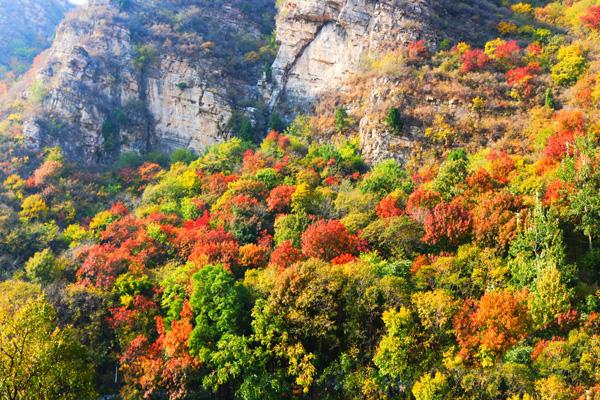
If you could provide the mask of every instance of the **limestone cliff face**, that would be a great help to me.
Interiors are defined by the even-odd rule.
[[[432,10],[428,0],[329,0],[325,1],[305,0],[287,0],[282,4],[277,21],[277,37],[281,45],[273,67],[274,86],[270,102],[272,106],[281,106],[286,113],[299,109],[307,110],[316,102],[321,94],[341,88],[349,77],[359,70],[363,56],[396,48],[408,43],[422,39],[429,40],[433,38],[431,26]]]
[[[224,127],[231,115],[231,105],[228,99],[227,88],[219,84],[215,85],[206,79],[205,72],[185,61],[172,56],[167,56],[161,60],[159,66],[147,76],[146,99],[149,111],[154,121],[157,142],[170,149],[184,147],[201,150],[223,139],[225,132]]]
[[[486,33],[484,21],[494,32],[500,10],[489,0],[284,0],[277,11],[276,31],[279,48],[274,63],[272,49],[265,37],[271,32],[275,11],[275,0],[90,0],[89,5],[72,13],[58,28],[53,46],[44,53],[24,81],[13,87],[11,100],[20,97],[35,105],[25,115],[24,132],[33,148],[61,145],[70,157],[92,163],[110,162],[120,153],[131,150],[141,152],[188,147],[199,151],[236,133],[226,125],[231,117],[250,112],[254,120],[265,119],[265,104],[288,116],[313,110],[324,98],[336,97],[328,110],[335,109],[367,56],[401,48],[408,43],[423,39],[433,47],[444,35],[458,41],[471,32]],[[374,160],[394,154],[399,147],[404,154],[413,140],[411,130],[400,141],[381,129],[379,112],[382,105],[374,102],[371,107],[361,99],[358,108],[376,110],[356,115],[365,153]],[[389,85],[376,83],[372,90],[387,90]],[[446,20],[458,21],[452,28],[444,25]]]
[[[34,79],[47,90],[47,95],[40,106],[25,124],[25,133],[30,140],[31,144],[40,148],[57,144],[62,146],[68,154],[76,158],[99,160],[110,146],[104,146],[109,139],[107,134],[102,135],[103,126],[106,134],[106,122],[115,108],[139,98],[140,92],[139,74],[135,69],[132,62],[133,47],[129,30],[122,22],[116,21],[117,11],[107,4],[97,4],[81,11],[68,19],[59,27],[54,45],[42,56],[40,68],[35,73]],[[143,139],[144,135],[142,131],[133,132],[133,140],[129,140],[132,146]]]
[[[277,22],[277,37],[280,47],[272,69],[273,74],[272,89],[268,98],[270,106],[290,118],[299,112],[327,115],[340,106],[345,107],[356,123],[353,131],[345,134],[358,136],[365,160],[374,163],[391,157],[404,163],[423,137],[425,127],[433,123],[430,117],[424,118],[418,113],[425,109],[452,115],[457,119],[468,113],[468,100],[459,101],[444,93],[429,94],[433,89],[412,78],[410,68],[405,68],[399,62],[392,78],[363,72],[366,59],[404,48],[409,43],[424,40],[431,49],[445,39],[449,39],[451,44],[462,40],[482,45],[485,41],[497,36],[497,23],[507,16],[507,10],[492,0],[285,0],[280,6]],[[403,132],[391,132],[385,123],[385,113],[391,107],[399,108],[406,118]],[[322,141],[330,141],[336,132],[323,132]]]
[[[24,131],[31,145],[39,148],[59,144],[70,157],[93,163],[110,161],[118,153],[131,150],[139,152],[187,147],[200,151],[228,136],[225,126],[233,111],[242,103],[250,104],[257,101],[259,94],[256,84],[262,72],[260,63],[244,63],[246,53],[259,43],[262,27],[253,14],[243,14],[239,1],[173,1],[169,2],[130,0],[124,9],[111,0],[92,0],[87,7],[80,9],[64,21],[58,29],[54,45],[44,53],[36,70],[31,73],[29,79],[44,87],[48,93],[27,120]],[[33,99],[33,93],[25,91],[25,97]],[[236,47],[243,39],[245,48]]]

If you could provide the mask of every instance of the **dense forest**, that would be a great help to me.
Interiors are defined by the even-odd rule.
[[[300,115],[289,121],[272,112],[266,133],[249,118],[236,115],[238,135],[200,154],[183,148],[170,154],[126,152],[111,166],[85,167],[67,158],[58,146],[32,152],[23,135],[23,112],[33,106],[17,99],[0,126],[0,400],[101,399],[417,399],[600,400],[600,2],[596,0],[506,3],[507,17],[498,24],[497,37],[484,44],[442,41],[433,47],[420,40],[365,61],[352,93],[324,99],[312,115]],[[403,162],[393,158],[369,164],[361,154],[355,105],[372,83],[428,91],[427,96],[454,96],[467,99],[471,110],[460,117],[421,106],[409,110],[392,100],[374,113],[392,134],[401,135],[409,122],[428,114],[424,135]]]

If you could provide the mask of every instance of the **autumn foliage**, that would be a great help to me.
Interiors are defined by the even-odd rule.
[[[528,325],[526,295],[525,293],[515,293],[505,290],[486,293],[479,301],[467,301],[454,319],[454,326],[458,342],[461,347],[461,355],[466,358],[475,356],[482,348],[496,355],[501,353],[524,338],[527,334]]]
[[[478,49],[472,49],[465,52],[461,57],[462,66],[461,70],[465,73],[470,72],[481,70],[489,63],[490,59],[482,50]]]
[[[297,187],[290,185],[282,185],[276,187],[272,189],[267,200],[267,204],[270,211],[283,212],[288,210],[291,205],[292,197]]]
[[[376,212],[379,218],[389,218],[401,215],[405,212],[399,207],[398,199],[390,195],[379,201],[381,202],[377,205]]]
[[[590,29],[598,31],[600,30],[600,6],[597,5],[590,7],[585,15],[581,17],[581,20],[584,25]]]
[[[350,233],[344,225],[340,221],[334,220],[321,220],[311,225],[302,235],[302,252],[305,256],[310,257],[319,258],[328,261],[344,254],[358,254],[364,246],[360,238]]]
[[[594,398],[599,390],[600,305],[597,279],[600,193],[598,136],[600,96],[599,8],[590,0],[474,3],[439,1],[435,11],[456,6],[446,17],[450,32],[440,32],[440,41],[409,39],[394,51],[361,57],[359,69],[341,90],[319,96],[312,113],[287,119],[299,110],[254,104],[254,97],[236,99],[231,119],[219,125],[229,137],[197,153],[188,148],[161,155],[150,139],[148,152],[126,152],[142,144],[130,140],[143,121],[128,112],[138,101],[99,110],[120,124],[115,139],[110,153],[73,144],[77,134],[57,135],[72,124],[58,115],[36,118],[51,102],[30,104],[16,92],[28,93],[8,72],[0,71],[11,87],[0,118],[0,399],[264,399],[398,399],[565,400]],[[166,51],[190,45],[219,72],[220,61],[227,60],[226,74],[241,68],[253,82],[262,75],[267,90],[275,77],[269,67],[277,52],[278,37],[259,34],[273,31],[273,1],[227,1],[227,16],[243,19],[249,35],[228,35],[228,23],[211,36],[205,22],[219,8],[188,5],[201,2],[120,2],[119,23],[141,22],[134,38],[141,43],[150,36],[161,39],[132,50],[135,58],[153,48],[157,56],[148,72],[159,68]],[[69,145],[41,150],[30,146],[31,123],[37,124],[45,145],[55,141]],[[70,158],[81,150],[103,164],[90,167]],[[192,95],[194,82],[176,82],[175,93]],[[33,372],[32,383],[8,392],[14,382],[25,382]],[[50,79],[52,98],[62,90]],[[159,18],[136,18],[141,10]],[[474,39],[474,43],[455,42],[458,37]],[[478,32],[467,32],[473,22]]]
[[[467,210],[457,202],[446,203],[442,202],[434,207],[426,216],[425,225],[425,234],[423,238],[424,241],[431,244],[444,244],[455,245],[466,239],[471,231],[472,223],[472,217],[471,212]]]
[[[154,342],[150,342],[145,336],[140,335],[133,340],[121,358],[121,362],[125,367],[126,374],[140,386],[144,398],[167,389],[170,399],[180,399],[187,396],[187,389],[194,374],[194,370],[200,367],[200,363],[189,354],[188,340],[193,328],[191,321],[192,313],[189,305],[186,301],[182,309],[180,319],[172,322],[167,331],[163,321],[160,317],[156,317],[156,329],[158,337]]]
[[[304,257],[301,251],[297,249],[292,245],[291,241],[287,240],[289,241],[285,241],[273,250],[270,257],[270,263],[280,268],[286,268],[303,259]]]

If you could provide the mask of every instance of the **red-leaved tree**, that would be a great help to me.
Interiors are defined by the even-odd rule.
[[[424,224],[425,232],[423,239],[426,243],[433,244],[439,244],[456,245],[468,237],[471,230],[472,222],[472,217],[471,213],[455,201],[449,203],[443,202],[435,206],[435,208],[428,213]]]
[[[514,196],[507,192],[494,192],[493,191],[484,194],[477,199],[477,204],[473,211],[473,231],[476,240],[484,245],[504,249],[516,235],[517,231],[516,215],[522,205],[520,198]]]
[[[270,264],[276,266],[280,269],[284,269],[305,258],[301,251],[297,249],[293,246],[291,241],[287,240],[289,241],[285,241],[275,248],[271,255],[270,260]]]
[[[191,322],[192,314],[189,304],[185,302],[179,320],[172,322],[170,331],[165,329],[163,321],[160,317],[156,317],[156,326],[158,338],[152,343],[143,335],[138,336],[132,341],[120,360],[123,369],[127,376],[129,382],[141,388],[144,398],[150,398],[153,394],[166,391],[172,400],[180,399],[187,396],[196,371],[200,367],[200,363],[189,354],[188,343],[193,327]]]
[[[291,203],[292,197],[296,189],[296,187],[292,185],[281,185],[272,189],[267,200],[267,204],[270,211],[282,213],[288,211]]]
[[[201,229],[196,235],[197,240],[189,258],[193,262],[203,265],[220,263],[229,268],[236,263],[239,252],[239,245],[237,239],[230,233],[221,228],[215,229]]]
[[[585,15],[581,17],[581,20],[584,25],[590,29],[600,31],[600,5],[590,7]]]
[[[392,196],[393,195],[389,195],[382,199],[376,208],[376,212],[379,218],[386,219],[384,218],[389,218],[402,215],[405,212],[400,208],[398,203],[398,199]]]
[[[535,82],[537,77],[541,71],[541,65],[538,63],[531,63],[524,67],[513,68],[506,73],[507,81],[510,86],[519,93],[519,95],[525,98],[529,98],[533,93],[535,89]]]
[[[419,187],[410,195],[406,205],[407,214],[420,223],[424,223],[430,209],[434,208],[441,200],[439,193],[435,192]]]
[[[363,241],[357,236],[349,232],[345,226],[339,220],[321,220],[309,226],[302,236],[302,253],[308,257],[318,258],[329,261],[341,255],[346,254],[358,255],[365,247]]]

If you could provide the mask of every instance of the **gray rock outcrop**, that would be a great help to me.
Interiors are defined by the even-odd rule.
[[[434,36],[431,27],[431,7],[428,0],[330,0],[326,1],[304,0],[286,0],[279,11],[277,22],[277,37],[281,45],[273,67],[273,89],[270,101],[271,107],[280,106],[286,113],[301,110],[308,110],[317,101],[320,94],[341,88],[349,76],[359,70],[364,57],[390,49],[394,49],[411,42],[423,39],[428,40]]]
[[[184,146],[200,152],[229,136],[227,122],[239,103],[257,102],[260,95],[256,85],[263,68],[258,62],[236,66],[260,39],[262,27],[253,15],[244,14],[236,1],[219,0],[213,3],[180,1],[166,5],[162,2],[133,0],[123,9],[110,0],[92,0],[87,6],[77,10],[59,26],[53,46],[42,55],[36,69],[27,78],[48,92],[33,112],[28,114],[24,126],[24,132],[31,145],[40,148],[59,144],[70,157],[90,163],[108,162],[120,153],[127,151],[145,152],[153,150],[166,151]],[[30,99],[34,97],[30,91],[24,95]],[[156,17],[159,11],[168,17]]]

